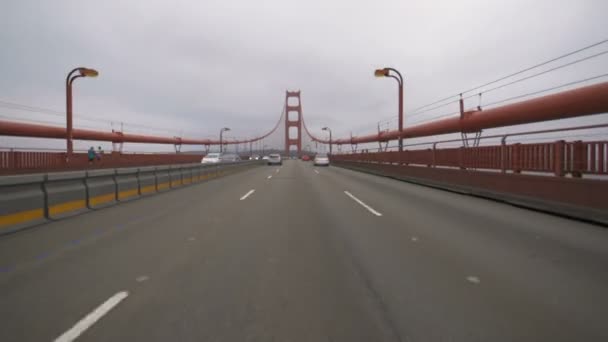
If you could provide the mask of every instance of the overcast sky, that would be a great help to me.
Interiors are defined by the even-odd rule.
[[[406,114],[414,108],[587,45],[608,38],[608,0],[417,0],[331,1],[327,0],[227,1],[158,1],[154,0],[52,1],[6,0],[0,7],[0,100],[64,111],[64,76],[75,66],[93,67],[101,73],[97,79],[78,79],[75,86],[75,112],[109,121],[122,121],[157,127],[192,137],[215,136],[221,127],[230,126],[234,136],[251,136],[271,128],[280,114],[286,90],[301,90],[305,118],[310,128],[320,134],[322,125],[333,126],[335,135],[372,133],[378,120],[396,116],[396,83],[390,79],[374,79],[374,68],[389,66],[399,69],[406,78],[405,102]],[[495,95],[499,99],[608,72],[608,54]],[[0,107],[2,117],[18,117],[63,122],[60,116],[41,116]],[[85,121],[76,115],[75,126],[109,128],[110,124]],[[608,49],[607,43],[588,53],[597,53]],[[477,106],[477,100],[466,105]]]

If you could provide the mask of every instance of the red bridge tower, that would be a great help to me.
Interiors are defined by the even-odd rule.
[[[302,115],[302,111],[300,97],[300,91],[286,91],[285,110],[285,154],[290,156],[290,147],[294,145],[297,146],[297,155],[300,156],[301,152],[301,144]],[[297,127],[297,135],[294,140],[294,138],[290,138],[289,132],[291,127]],[[290,105],[289,98],[297,98],[297,105]],[[290,116],[290,111],[291,113],[295,112],[297,114],[297,118],[294,121]]]

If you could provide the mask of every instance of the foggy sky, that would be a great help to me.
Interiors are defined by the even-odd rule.
[[[215,137],[222,126],[232,127],[231,134],[244,137],[262,133],[273,126],[281,112],[286,90],[301,90],[304,115],[309,128],[321,136],[320,126],[333,126],[335,137],[374,132],[378,121],[397,116],[396,85],[392,79],[374,79],[374,68],[389,66],[399,69],[405,76],[405,114],[417,107],[589,44],[608,38],[608,0],[563,1],[553,0],[333,1],[325,0],[289,1],[132,1],[109,0],[101,1],[5,1],[0,12],[2,50],[0,54],[0,100],[60,110],[65,108],[64,82],[67,72],[77,66],[93,67],[101,72],[97,79],[77,79],[75,86],[74,112],[108,121],[136,123],[165,129],[142,131],[159,134],[177,134],[192,137]],[[608,57],[604,56],[497,93],[482,100],[491,101],[604,73],[608,70]],[[62,117],[23,112],[0,107],[2,118],[15,117],[64,122]],[[108,123],[86,121],[76,114],[74,126],[110,129]],[[413,123],[458,107],[448,108],[418,116]],[[608,44],[589,52],[595,53],[608,49]],[[476,98],[466,106],[477,106]]]

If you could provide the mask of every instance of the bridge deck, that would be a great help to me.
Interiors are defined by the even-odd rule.
[[[608,341],[605,319],[608,313],[608,229],[498,203],[336,168],[315,168],[309,163],[289,160],[280,167],[259,167],[236,175],[62,220],[0,238],[0,341],[37,341],[57,338],[115,294],[126,290],[129,295],[82,334],[84,341],[407,341]]]

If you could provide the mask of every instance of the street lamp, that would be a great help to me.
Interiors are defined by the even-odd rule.
[[[328,127],[323,127],[322,130],[330,132],[329,133],[329,139],[330,153],[328,154],[332,155],[332,132],[330,128]]]
[[[224,152],[223,151],[223,132],[228,131],[230,131],[230,128],[226,127],[225,127],[220,130],[220,153]]]
[[[396,69],[392,68],[384,68],[375,70],[374,75],[377,77],[389,77],[393,78],[398,81],[399,88],[398,86],[399,95],[398,93],[399,99],[398,107],[399,113],[399,124],[398,122],[399,128],[399,151],[402,152],[403,150],[403,139],[402,135],[403,129],[403,79],[400,73]],[[391,74],[391,71],[395,73],[397,76]]]
[[[78,67],[69,72],[66,78],[66,130],[67,150],[66,161],[69,161],[70,156],[73,154],[73,131],[72,108],[72,84],[75,79],[82,77],[97,77],[99,73],[95,70],[90,68]],[[74,73],[78,72],[78,74]]]

